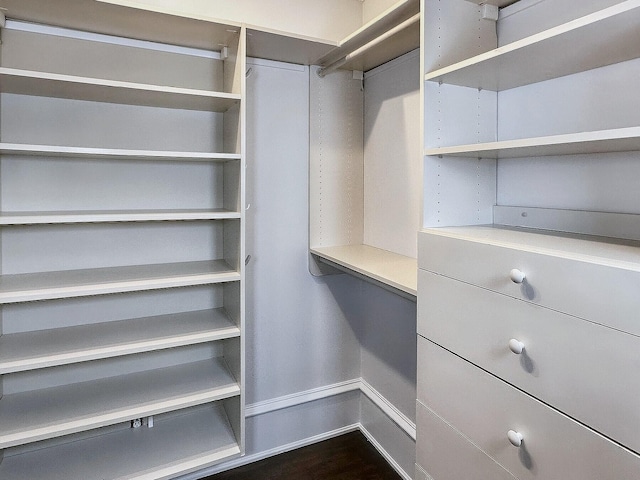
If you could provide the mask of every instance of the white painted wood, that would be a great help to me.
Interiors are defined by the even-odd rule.
[[[497,36],[495,22],[481,21],[481,11],[480,7],[469,2],[461,1],[433,0],[423,0],[424,44],[423,42],[424,68],[426,72],[445,67],[468,58],[497,48]]]
[[[316,63],[318,59],[322,57],[337,46],[337,42],[326,39],[320,39],[303,36],[293,35],[287,33],[275,31],[263,28],[248,28],[247,33],[247,49],[251,57],[276,61],[289,62],[305,65],[311,65]]]
[[[636,335],[640,333],[634,314],[640,307],[637,293],[640,283],[640,250],[636,242],[626,242],[574,235],[549,234],[542,231],[532,232],[479,226],[475,227],[456,227],[426,230],[419,235],[420,268],[475,285],[522,300],[543,306]],[[508,275],[513,267],[525,272],[526,280],[521,286],[513,283]],[[616,299],[614,308],[604,299]]]
[[[210,284],[240,280],[240,273],[230,268],[223,260],[118,267],[9,275],[4,275],[0,284],[0,303],[10,303],[60,298],[65,298],[112,293],[140,291],[155,289]]]
[[[419,12],[419,2],[415,0],[399,0],[391,6],[369,21],[361,27],[341,40],[337,48],[317,60],[318,65],[326,67],[343,58],[351,54],[360,48],[380,38],[388,31],[405,21]],[[419,32],[414,31],[414,36],[405,38],[405,42],[394,42],[397,44],[392,48],[397,48],[399,53],[396,56],[409,52],[419,46],[419,36],[415,35]],[[386,58],[386,61],[396,58],[392,56]],[[379,64],[385,63],[384,59]]]
[[[310,72],[310,115],[309,204],[309,243],[312,248],[338,245],[363,244],[363,167],[364,163],[363,150],[363,108],[364,96],[361,90],[362,81],[353,79],[351,72],[338,71],[321,78],[317,75],[318,68],[313,67]]]
[[[222,209],[208,210],[165,210],[141,212],[135,211],[99,211],[75,212],[71,211],[61,212],[0,212],[0,225],[27,225],[50,224],[94,223],[111,222],[138,222],[161,221],[209,220],[240,219],[240,213]]]
[[[364,144],[364,244],[413,258],[417,257],[416,232],[421,228],[422,172],[419,123],[415,121],[420,116],[419,95],[420,85],[419,52],[415,51],[367,73],[365,77]]]
[[[417,263],[415,259],[377,248],[362,244],[363,245],[351,245],[328,247],[311,248],[311,253],[338,265],[390,286],[411,295],[416,295],[417,289]]]
[[[51,480],[68,480],[72,478],[80,478],[88,480],[102,480],[106,478],[138,480],[163,479],[173,478],[177,475],[200,469],[240,454],[240,450],[229,424],[226,414],[221,405],[211,404],[206,407],[165,419],[157,417],[153,428],[125,429],[79,441],[66,443],[55,447],[37,450],[26,454],[6,457],[0,466],[0,475],[7,480],[45,477]]]
[[[496,159],[503,158],[517,158],[539,156],[548,156],[633,151],[640,150],[640,127],[629,127],[625,128],[547,136],[543,137],[529,138],[435,148],[428,148],[424,151],[424,155],[435,155],[459,157],[488,158]]]
[[[411,51],[419,48],[420,36],[420,13],[417,13],[410,18],[359,48],[348,54],[344,59],[344,63],[339,62],[340,68],[350,70],[368,71],[393,60]]]
[[[79,147],[56,145],[43,145],[8,143],[0,143],[0,154],[5,155],[56,157],[87,159],[139,160],[168,161],[180,161],[191,162],[195,161],[210,162],[240,160],[241,154],[236,153],[182,152],[147,150],[139,150],[104,148]]]
[[[206,111],[224,112],[240,100],[240,96],[236,94],[172,87],[127,82],[32,71],[0,67],[0,92],[65,98],[123,104]]]
[[[418,465],[416,471],[423,476],[418,479],[435,480],[473,479],[484,480],[512,480],[516,478],[477,446],[472,443],[457,430],[419,401],[417,401],[418,442],[416,451],[417,463],[425,466],[425,471]]]
[[[144,352],[236,337],[240,335],[240,329],[229,317],[223,308],[148,317],[86,325],[3,335],[0,339],[0,375],[9,373]]]
[[[230,397],[240,393],[239,385],[230,373],[222,360],[195,363],[45,389],[6,395],[0,401],[0,424],[2,428],[0,444],[3,448],[88,430],[129,420],[181,409]]]
[[[637,478],[640,474],[640,457],[574,420],[423,338],[419,337],[418,349],[419,367],[418,398],[433,411],[452,425],[465,436],[519,479],[554,478],[593,480],[607,478]],[[523,444],[521,448],[514,448],[506,437],[509,430],[514,430],[523,434]]]
[[[182,54],[179,47],[157,43],[135,41],[111,36],[104,36],[25,22],[10,22],[10,26],[19,25],[18,29],[3,30],[3,47],[2,66],[16,69],[147,84],[195,89],[207,91],[231,91],[223,88],[224,63],[217,52],[200,50],[194,50],[201,55],[193,55],[190,48]],[[99,63],[94,60],[100,58]]]
[[[621,239],[640,240],[640,215],[633,214],[554,209],[496,205],[494,209],[494,224],[515,227],[521,227],[599,236],[605,237],[610,236]]]
[[[77,0],[59,0],[55,5],[41,0],[2,0],[0,4],[4,9],[8,18],[63,27],[83,31],[202,49],[220,51],[220,44],[225,44],[229,35],[228,30],[239,30],[241,21],[225,21],[209,18],[200,18],[129,8],[108,4],[120,2],[112,2]]]
[[[640,380],[630,373],[640,369],[640,337],[589,322],[426,271],[419,270],[419,294],[418,333],[508,382],[608,437],[635,451],[640,451],[640,435],[637,426],[640,422],[636,399],[640,392]],[[519,356],[511,351],[511,338],[523,344],[524,348]]]
[[[636,47],[640,42],[640,35],[637,25],[640,20],[640,3],[636,0],[628,0],[615,5],[498,48],[494,50],[427,73],[425,79],[427,80],[490,90],[499,91],[559,77],[637,58],[640,54]]]

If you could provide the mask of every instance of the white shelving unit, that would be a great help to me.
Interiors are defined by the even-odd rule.
[[[406,115],[414,99],[405,99],[405,105],[396,105],[389,117],[382,120],[366,116],[363,90],[367,88],[368,80],[358,80],[349,70],[372,72],[379,66],[382,72],[398,70],[404,72],[389,80],[386,87],[377,87],[381,95],[388,95],[388,104],[411,91],[407,77],[411,75],[404,62],[410,63],[411,51],[420,47],[420,4],[412,0],[401,0],[340,42],[339,46],[319,60],[320,68],[312,72],[312,95],[311,128],[317,144],[312,147],[310,167],[310,271],[315,275],[346,272],[411,299],[415,299],[417,263],[403,241],[366,242],[365,224],[375,216],[366,217],[368,210],[382,209],[387,218],[392,207],[380,205],[366,199],[365,183],[369,180],[383,188],[410,190],[418,178],[409,173],[412,169],[411,133],[397,135],[394,141],[400,155],[396,167],[389,165],[385,172],[395,171],[393,185],[380,177],[380,171],[367,178],[366,142],[373,140],[365,137],[364,130],[371,131],[375,122],[407,123]],[[407,213],[402,213],[401,231],[410,239],[420,226],[417,217],[414,225],[406,220]],[[403,85],[398,92],[388,93],[396,85]],[[418,108],[415,112],[417,122]]]
[[[310,252],[320,258],[322,262],[338,269],[357,274],[371,281],[378,282],[383,285],[391,287],[414,297],[417,293],[416,260],[412,258],[367,245],[350,245],[330,247],[312,248]]]
[[[45,477],[55,480],[78,478],[99,480],[105,477],[102,472],[109,471],[113,479],[167,479],[203,468],[240,453],[240,449],[223,407],[214,403],[202,408],[165,419],[157,418],[154,428],[130,430],[122,429],[85,439],[79,442],[67,443],[29,453],[29,462],[21,461],[20,456],[5,457],[2,464],[2,474],[8,480]],[[113,458],[120,458],[122,462],[114,462]]]
[[[240,329],[222,308],[197,311],[100,323],[22,333],[6,334],[0,337],[0,374],[10,373],[145,352],[240,337]]]
[[[624,412],[624,401],[603,386],[598,376],[610,377],[610,373],[578,366],[584,377],[570,375],[571,382],[558,380],[570,363],[561,359],[566,344],[551,342],[563,334],[575,340],[584,331],[584,342],[597,344],[592,354],[584,354],[602,367],[619,351],[624,351],[612,368],[621,379],[632,374],[630,349],[620,349],[618,343],[636,342],[635,325],[625,322],[629,310],[637,309],[637,298],[624,289],[638,284],[638,208],[633,185],[637,184],[640,118],[635,112],[635,81],[640,55],[640,2],[595,0],[578,5],[569,1],[543,2],[522,0],[501,10],[497,26],[482,17],[480,8],[465,1],[424,0],[425,12],[438,10],[438,16],[425,17],[423,61],[425,198],[418,292],[419,369],[418,374],[419,410],[434,415],[418,421],[418,470],[437,476],[456,471],[459,458],[467,455],[469,472],[486,471],[486,477],[529,475],[532,463],[541,476],[553,477],[569,471],[566,457],[554,457],[569,429],[562,427],[557,434],[536,429],[546,421],[532,416],[539,399],[550,416],[567,415],[576,422],[580,435],[590,442],[605,440],[595,448],[577,447],[581,455],[588,451],[603,459],[609,450],[621,455],[608,463],[636,475],[640,467],[636,438],[624,431],[638,423]],[[456,371],[443,375],[444,384],[433,383],[428,365],[443,365],[446,361],[459,362],[470,374],[461,384],[469,395],[454,408],[433,401]],[[514,386],[518,393],[499,410],[509,411],[508,418],[488,422],[478,436],[463,418],[498,418],[481,407],[483,394],[491,406],[505,399],[502,389]],[[445,453],[419,440],[435,430],[453,446]],[[504,425],[525,432],[525,450],[511,448]],[[577,398],[592,398],[598,415],[576,413],[591,408],[589,401],[570,403]],[[595,461],[579,478],[600,478]],[[609,343],[587,329],[594,325],[613,337]],[[608,391],[609,395],[575,395],[581,388]],[[472,386],[488,373],[494,383],[491,388]],[[552,381],[551,394],[538,390],[545,381]],[[485,362],[471,352],[475,347],[491,360]],[[480,343],[473,328],[488,334]],[[507,297],[517,298],[508,314]],[[524,352],[508,339],[524,342]],[[445,341],[438,335],[446,330],[452,335]],[[546,321],[550,328],[540,335]]]
[[[0,172],[0,245],[2,252],[0,274],[0,478],[173,478],[244,453],[244,102],[246,35],[244,28],[121,8],[96,6],[105,11],[105,27],[127,37],[128,21],[134,17],[156,24],[130,34],[140,40],[160,41],[157,25],[176,25],[167,36],[183,46],[224,45],[226,51],[191,57],[188,49],[153,47],[147,55],[151,66],[132,67],[141,45],[66,32],[62,38],[42,27],[35,30],[12,28],[11,19],[3,33],[0,73]],[[51,71],[47,59],[33,59],[23,45],[55,46],[58,42],[78,49],[52,48],[61,70]],[[7,18],[15,9],[23,20],[44,21],[34,2],[23,5],[8,2]],[[184,65],[208,72],[209,79],[197,79]],[[55,266],[49,259],[59,256],[68,260]],[[145,425],[134,428],[132,421],[140,419]]]
[[[628,0],[615,5],[492,50],[425,74],[425,80],[496,91],[502,91],[638,58],[639,53],[640,33],[636,27],[640,18],[640,1]]]

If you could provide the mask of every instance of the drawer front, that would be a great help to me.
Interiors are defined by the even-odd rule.
[[[580,260],[536,253],[474,241],[454,238],[435,234],[419,233],[419,264],[422,269],[489,289],[518,299],[527,301],[640,336],[640,323],[637,318],[640,307],[640,274],[632,271]],[[525,274],[525,280],[520,284],[514,283],[509,276],[512,269],[517,269]]]
[[[635,451],[640,453],[640,409],[638,405],[640,392],[640,338],[544,308],[429,272],[419,270],[418,333],[496,375]],[[525,346],[521,354],[511,352],[510,344],[515,339]]]
[[[418,464],[424,467],[425,472],[434,480],[514,480],[514,476],[474,445],[468,441],[457,431],[421,403],[417,401],[417,430],[416,457]]]
[[[533,479],[592,480],[637,480],[640,476],[640,457],[475,366],[420,336],[418,342],[418,399],[451,424],[463,435],[521,480]],[[518,448],[513,446],[508,438],[509,430],[523,435],[522,445]]]

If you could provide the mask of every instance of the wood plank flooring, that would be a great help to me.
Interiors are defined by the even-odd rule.
[[[352,432],[338,437],[292,451],[209,477],[203,480],[361,480],[401,480],[401,478],[370,443],[361,432]]]

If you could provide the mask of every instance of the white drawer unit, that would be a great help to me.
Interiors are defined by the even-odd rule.
[[[419,251],[424,253],[419,260],[419,268],[453,278],[572,315],[634,334],[640,334],[640,324],[635,320],[640,307],[640,250],[634,242],[607,242],[600,238],[575,235],[556,236],[551,233],[534,232],[485,226],[468,226],[425,230],[425,234],[419,236]],[[611,299],[615,299],[615,308],[611,308]]]
[[[427,338],[560,410],[634,450],[640,453],[640,412],[637,407],[637,400],[640,396],[640,378],[630,373],[640,371],[640,338],[635,336],[522,301],[424,270],[419,270],[420,298],[417,333]]]
[[[418,336],[418,399],[457,430],[462,435],[519,479],[556,479],[571,480],[640,479],[640,458],[636,454],[506,383],[424,338]],[[451,471],[458,468],[457,461],[471,461],[475,465],[481,465],[474,459],[468,460],[468,445],[462,448],[453,446],[455,453],[449,453]],[[429,431],[430,423],[422,417],[418,419],[418,432]],[[500,478],[478,472],[477,475],[459,478],[495,479]],[[428,448],[419,440],[418,452]],[[434,474],[434,479],[451,478],[444,475],[440,477]]]
[[[514,476],[503,467],[467,439],[458,431],[418,400],[416,409],[417,421],[419,426],[416,456],[418,466],[416,470],[419,479],[432,477],[437,480],[453,480],[479,478],[497,480],[514,480]],[[428,466],[429,473],[428,477],[421,465]],[[424,471],[424,477],[419,476]]]
[[[640,386],[635,374],[640,366],[639,339],[633,325],[639,305],[619,282],[624,278],[636,279],[632,261],[637,249],[631,244],[589,243],[588,237],[569,236],[557,237],[537,232],[480,226],[427,229],[419,234],[418,313],[418,399],[427,411],[418,414],[417,439],[418,462],[434,480],[446,479],[462,468],[471,468],[477,475],[458,474],[458,478],[494,479],[497,474],[480,472],[487,464],[484,454],[499,463],[518,479],[640,479],[640,441],[637,402]],[[527,281],[535,286],[535,300],[519,294],[527,290]],[[446,425],[460,437],[455,445],[444,433]],[[596,323],[592,310],[583,305],[598,305],[602,318]],[[439,432],[435,438],[449,447],[435,446],[429,432]],[[598,270],[608,279],[598,291]],[[524,280],[510,270],[520,265]],[[619,303],[623,303],[628,313],[620,314]]]

